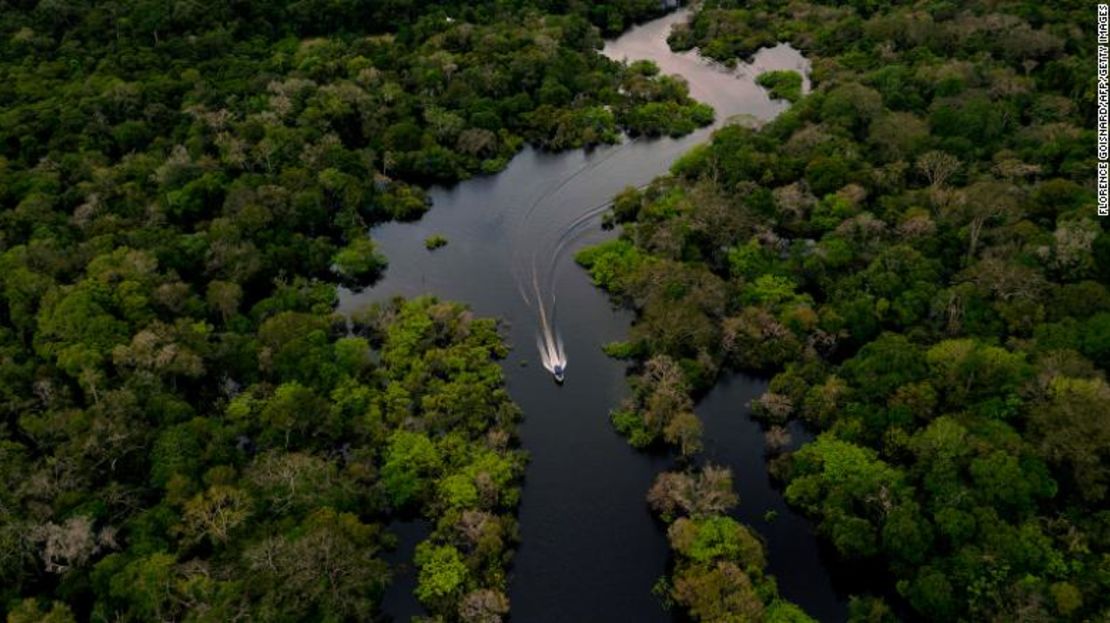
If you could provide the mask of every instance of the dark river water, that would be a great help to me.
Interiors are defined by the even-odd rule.
[[[519,512],[522,543],[514,560],[510,594],[513,620],[519,622],[662,622],[671,620],[650,591],[669,563],[664,531],[650,515],[643,498],[657,473],[672,465],[672,457],[635,452],[610,426],[608,413],[626,394],[626,365],[603,355],[600,345],[626,337],[632,315],[614,307],[573,262],[575,251],[616,235],[600,229],[601,214],[608,201],[626,186],[641,186],[667,171],[671,162],[690,148],[709,139],[711,127],[681,139],[627,140],[619,145],[553,154],[525,148],[501,174],[430,191],[435,206],[417,223],[384,223],[370,233],[390,261],[384,278],[367,291],[341,293],[341,312],[391,297],[430,294],[468,304],[478,314],[502,318],[513,351],[504,363],[509,390],[525,415],[520,431],[523,445],[531,456]],[[724,379],[697,407],[705,425],[706,456],[711,460],[732,467],[742,503],[737,515],[758,530],[768,543],[770,571],[778,578],[781,593],[821,620],[837,621],[845,618],[845,598],[836,591],[809,524],[788,509],[767,478],[760,427],[748,418],[747,401],[761,393],[766,381],[738,376]],[[606,45],[604,53],[614,59],[653,59],[665,72],[684,75],[694,97],[715,107],[719,124],[741,115],[768,121],[785,108],[753,83],[756,75],[766,69],[809,70],[807,61],[785,44],[759,52],[752,65],[728,72],[689,54],[670,53],[665,40],[672,24],[686,17],[680,11],[634,29]],[[562,336],[568,361],[566,383],[559,387],[542,367],[536,345],[542,304],[552,330]],[[412,595],[413,573],[402,571],[383,604],[386,611],[402,622],[421,611]],[[402,558],[423,535],[420,523],[396,524]],[[444,234],[449,245],[431,253],[423,247],[425,237]],[[763,520],[767,510],[779,512],[775,521]]]

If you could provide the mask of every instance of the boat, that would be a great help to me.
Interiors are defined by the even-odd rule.
[[[565,378],[564,365],[555,364],[553,371],[553,375],[556,383],[561,384],[564,382]]]

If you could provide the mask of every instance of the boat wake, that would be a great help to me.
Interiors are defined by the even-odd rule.
[[[527,305],[536,309],[539,323],[536,340],[542,365],[559,383],[563,382],[568,362],[556,319],[556,286],[558,269],[565,264],[565,256],[573,242],[589,231],[589,226],[596,223],[601,216],[611,205],[611,200],[601,205],[593,206],[574,216],[570,222],[556,225],[548,230],[553,235],[529,249],[518,249],[518,253],[529,252],[529,260],[518,263],[517,285],[521,298]],[[635,143],[635,139],[628,139],[602,156],[585,162],[579,168],[539,195],[523,214],[517,226],[523,231],[516,239],[524,239],[523,229],[535,226],[534,215],[541,212],[540,207],[556,199],[562,190],[573,180],[584,174],[590,174]],[[529,238],[535,243],[534,237]]]
[[[557,328],[553,329],[553,323],[549,321],[546,306],[540,295],[537,274],[533,269],[533,287],[539,312],[540,330],[537,336],[537,345],[540,355],[542,364],[546,370],[552,374],[557,382],[563,382],[567,364],[567,358],[565,353],[562,339]],[[552,301],[552,312],[554,316],[554,301]]]

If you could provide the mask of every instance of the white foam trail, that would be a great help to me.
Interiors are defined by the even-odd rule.
[[[556,370],[565,371],[568,362],[562,339],[555,322],[556,306],[556,294],[554,290],[554,281],[556,266],[570,237],[574,237],[584,225],[607,209],[611,201],[587,211],[562,229],[553,253],[547,258],[545,272],[547,280],[542,290],[550,290],[550,301],[546,300],[541,291],[537,261],[538,250],[533,249],[531,257],[531,293],[522,278],[517,278],[517,288],[522,299],[530,308],[534,301],[538,312],[540,325],[536,340],[543,367],[552,374],[556,374]],[[629,147],[635,140],[625,141],[597,159],[586,158],[585,162],[567,177],[540,193],[530,205],[517,224],[518,229],[526,227],[539,206],[557,194],[579,175],[591,172]],[[551,318],[547,317],[550,304]]]
[[[553,331],[547,316],[545,303],[540,295],[537,273],[533,264],[533,288],[535,292],[541,325],[541,330],[537,337],[537,345],[544,368],[554,375],[557,367],[565,371],[567,362],[562,340],[557,330]]]
[[[550,301],[552,317],[548,318],[546,301],[541,293],[535,252],[532,257],[532,288],[534,297],[528,295],[526,289],[518,281],[518,289],[525,302],[529,307],[535,299],[540,322],[540,331],[537,335],[537,346],[544,368],[554,375],[556,366],[565,371],[568,362],[562,339],[555,322],[556,300],[556,292],[554,288],[556,270],[568,245],[578,238],[585,232],[584,228],[611,206],[612,202],[608,201],[586,211],[564,228],[557,241],[554,251],[547,264],[546,276],[550,289]]]

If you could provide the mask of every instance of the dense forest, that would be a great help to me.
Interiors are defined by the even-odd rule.
[[[853,599],[849,613],[854,621],[883,622],[903,618],[943,621],[1096,621],[1110,616],[1110,317],[1110,230],[1096,214],[1094,192],[1094,8],[1088,2],[811,2],[706,0],[669,40],[675,49],[692,49],[729,65],[748,58],[760,47],[788,40],[812,61],[813,92],[802,95],[798,76],[764,75],[759,83],[796,105],[763,128],[726,127],[675,163],[669,175],[616,197],[610,219],[623,226],[621,237],[578,255],[596,282],[639,313],[628,340],[606,346],[610,354],[639,362],[631,398],[611,415],[616,428],[638,447],[669,445],[696,459],[701,434],[692,401],[721,375],[739,369],[773,374],[769,390],[752,405],[772,450],[788,445],[787,423],[798,418],[818,433],[813,441],[771,460],[789,503],[807,514],[843,562],[878,571],[887,583]],[[704,521],[699,528],[673,523],[669,535],[677,560],[665,592],[701,621],[759,620],[741,605],[758,577],[696,564],[701,531],[729,532],[738,562],[756,558],[742,533]],[[672,520],[681,507],[673,499],[700,500],[697,514],[712,516],[729,505],[727,476],[712,466],[660,477],[648,501]]]
[[[432,620],[492,623],[506,618],[518,499],[526,462],[500,362],[507,354],[497,322],[431,297],[376,305],[349,317],[336,315],[337,286],[365,287],[389,265],[366,232],[375,222],[418,218],[429,206],[424,187],[499,172],[526,142],[551,151],[617,142],[624,136],[682,135],[712,122],[714,113],[651,63],[616,64],[596,52],[603,38],[665,11],[660,0],[299,0],[167,3],[150,0],[0,1],[0,518],[0,616],[12,623],[84,621],[373,621],[392,572],[383,555],[396,544],[389,523],[420,517],[431,529],[415,550],[416,595]],[[630,337],[605,349],[635,363],[629,398],[611,413],[614,427],[638,448],[674,448],[684,460],[657,478],[645,502],[666,532],[673,562],[654,590],[662,603],[694,621],[809,622],[803,610],[780,598],[759,536],[729,516],[738,501],[729,470],[705,463],[695,401],[722,375],[739,369],[771,375],[770,389],[751,406],[765,428],[771,469],[789,503],[807,515],[843,563],[876,570],[883,582],[851,600],[852,620],[1098,621],[1110,616],[1110,235],[1093,208],[1093,16],[1089,2],[703,0],[669,43],[732,66],[775,42],[789,41],[812,61],[811,92],[796,72],[769,72],[757,82],[793,108],[762,128],[728,126],[674,164],[670,175],[615,197],[610,220],[622,235],[577,256],[597,284],[638,312]],[[816,432],[814,440],[791,452],[786,425],[797,419]]]
[[[421,185],[497,172],[526,141],[551,150],[617,141],[622,133],[679,135],[712,121],[712,111],[688,98],[685,84],[643,63],[625,67],[596,53],[602,37],[662,11],[657,0],[468,2],[363,1],[189,2],[46,0],[0,3],[0,468],[0,616],[10,621],[341,621],[373,620],[391,573],[381,554],[395,543],[386,526],[395,519],[424,518],[432,530],[416,550],[417,596],[434,620],[498,622],[508,613],[507,572],[516,538],[515,513],[525,458],[514,435],[519,412],[507,395],[498,359],[507,354],[495,320],[477,319],[459,305],[426,299],[380,305],[345,319],[334,314],[337,285],[365,286],[388,264],[366,232],[376,221],[416,218],[429,206]]]

